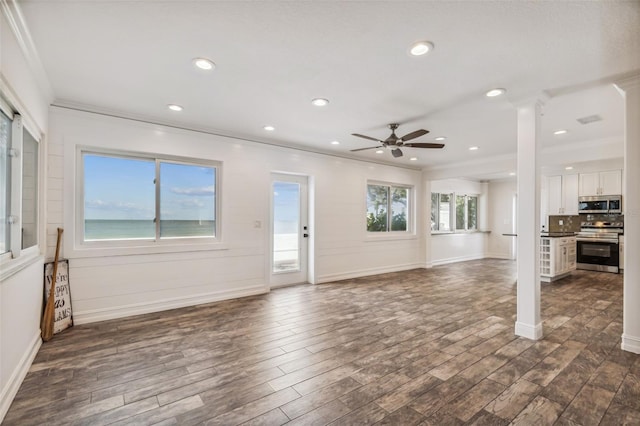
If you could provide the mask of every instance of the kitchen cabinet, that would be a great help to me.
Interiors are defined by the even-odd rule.
[[[619,269],[622,270],[624,269],[624,235],[620,235],[619,238]]]
[[[552,176],[548,178],[548,214],[553,215],[574,215],[578,214],[578,199],[579,179],[577,174],[572,175]]]
[[[549,282],[560,279],[568,275],[576,269],[576,241],[575,237],[542,237],[540,245],[540,275],[542,281]]]
[[[583,173],[579,175],[579,195],[582,196],[609,195],[618,195],[622,194],[622,175],[621,170],[614,170],[610,171],[589,173]]]

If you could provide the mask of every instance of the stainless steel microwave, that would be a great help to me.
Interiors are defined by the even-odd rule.
[[[578,201],[579,203],[578,212],[582,214],[622,214],[622,195],[609,195],[607,196],[587,196],[579,197]]]

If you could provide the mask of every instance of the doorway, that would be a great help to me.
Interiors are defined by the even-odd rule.
[[[306,282],[308,281],[308,260],[310,229],[308,218],[308,178],[305,176],[274,173],[271,180],[271,220],[270,227],[271,231],[270,246],[270,284],[271,288]]]

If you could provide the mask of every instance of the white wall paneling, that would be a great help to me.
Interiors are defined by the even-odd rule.
[[[63,198],[61,204],[63,223],[49,222],[49,230],[64,225],[64,256],[70,259],[70,277],[75,319],[80,323],[259,293],[268,291],[268,276],[265,266],[268,262],[269,184],[272,171],[308,175],[313,183],[312,215],[315,219],[313,247],[315,251],[313,283],[425,266],[422,245],[423,220],[416,220],[415,232],[398,235],[370,235],[365,231],[366,183],[371,180],[410,185],[416,195],[421,189],[421,172],[413,169],[368,163],[139,122],[53,107],[51,111],[51,141],[54,146],[63,145]],[[74,232],[74,212],[79,201],[75,171],[78,146],[82,146],[216,160],[222,162],[221,216],[222,226],[220,246],[192,249],[188,246],[177,246],[164,253],[149,249],[131,250],[89,250],[77,244]],[[421,217],[423,210],[414,197],[412,214]],[[260,228],[254,228],[256,220],[264,225]],[[50,179],[60,179],[55,173],[50,173]]]
[[[34,252],[3,264],[0,276],[0,423],[6,413],[41,344],[40,333],[40,320],[43,290],[43,257],[38,253],[43,251],[45,238],[44,222],[46,222],[44,205],[46,201],[46,166],[45,162],[47,149],[45,134],[48,128],[48,106],[52,99],[51,91],[42,70],[15,2],[7,2],[1,1],[0,10],[0,95],[23,117],[25,127],[34,135],[43,137],[39,147],[40,159],[40,174],[38,199],[40,204],[38,233],[40,246]]]

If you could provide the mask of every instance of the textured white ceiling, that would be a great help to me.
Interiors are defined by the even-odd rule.
[[[59,104],[75,105],[256,140],[407,165],[437,167],[515,154],[516,145],[515,109],[510,102],[546,91],[555,96],[547,104],[543,121],[543,143],[552,149],[562,144],[577,150],[586,142],[622,140],[622,98],[609,83],[614,77],[640,71],[640,2],[523,2],[360,2],[66,1],[20,1],[21,7]],[[388,135],[387,123],[400,122],[399,136],[422,127],[431,132],[415,142],[432,142],[435,136],[447,136],[444,150],[405,149],[405,157],[394,160],[388,152],[381,156],[369,151],[351,154],[349,150],[373,145],[349,134],[362,133],[383,139]],[[411,43],[425,39],[435,43],[434,51],[423,57],[410,57],[407,52]],[[213,73],[195,70],[190,60],[204,55],[218,64]],[[482,93],[494,87],[506,87],[508,96],[487,100]],[[576,123],[579,117],[600,113],[605,120],[587,125]],[[331,103],[322,109],[309,104],[314,97],[326,97]],[[185,106],[179,115],[166,110],[168,102]],[[552,137],[551,132],[558,128],[570,129],[563,138]],[[261,127],[269,123],[277,129],[267,134]],[[408,157],[416,155],[420,161],[410,163]],[[480,146],[479,151],[468,151],[470,145]]]

